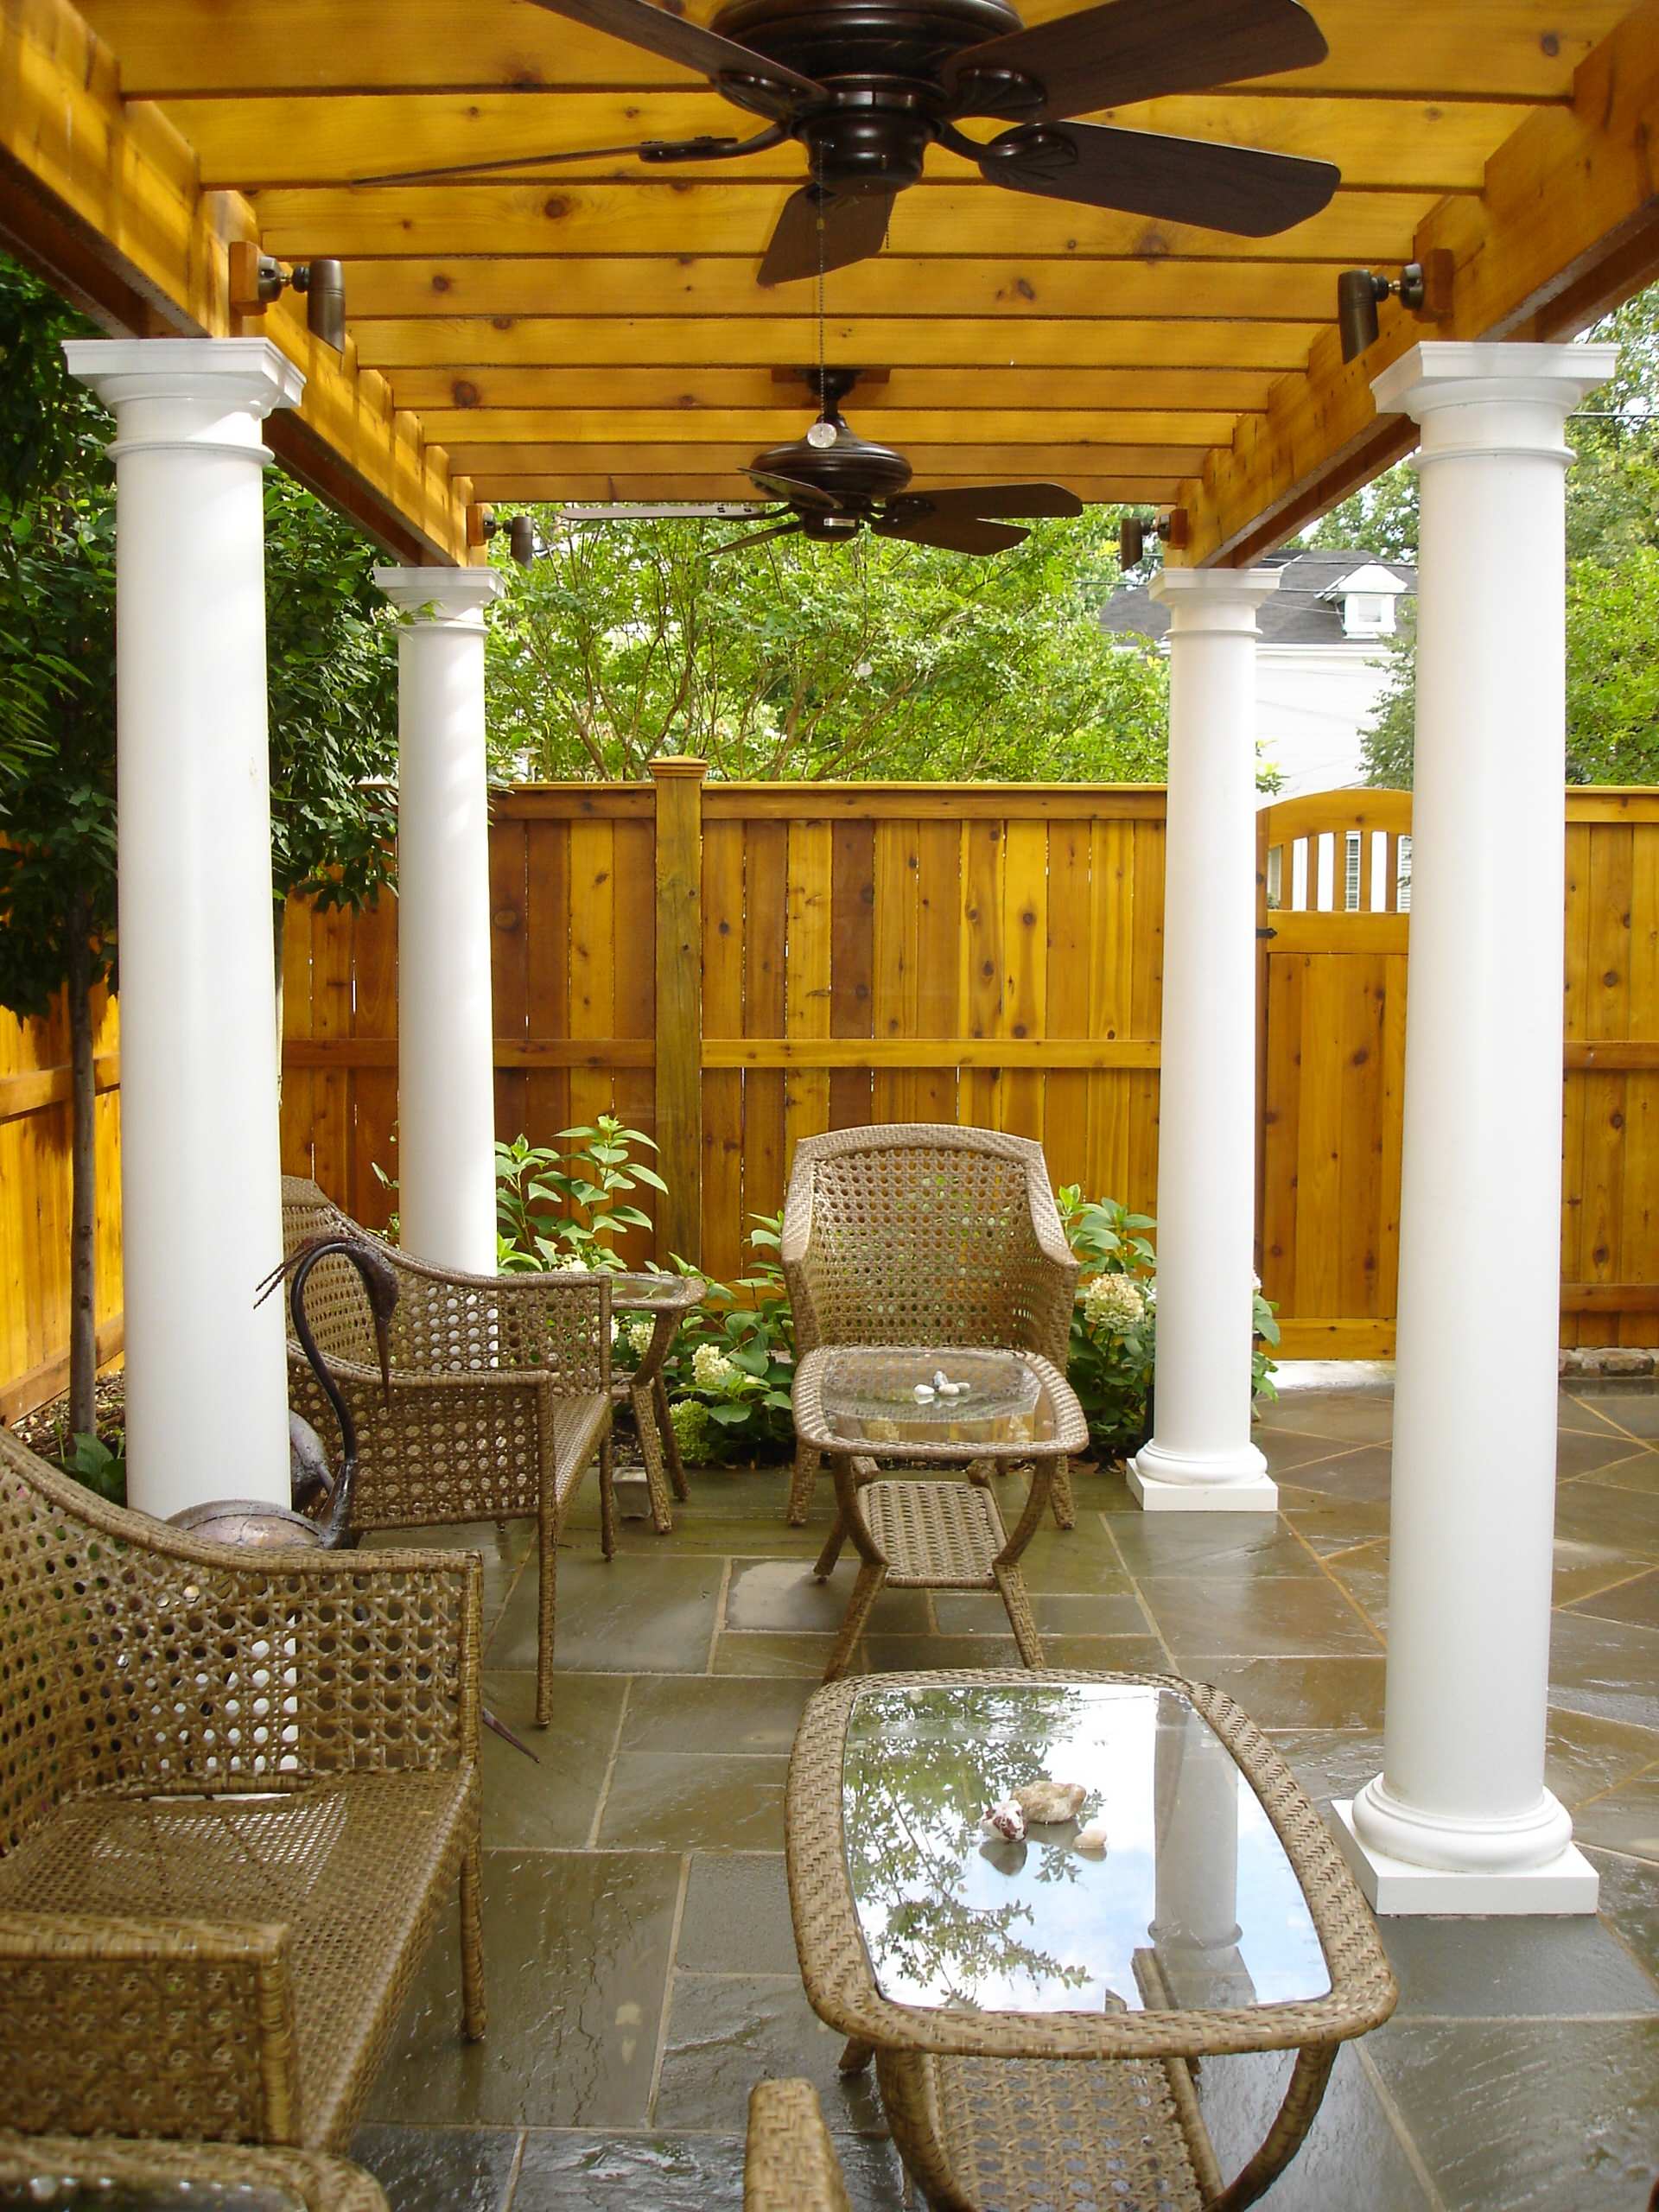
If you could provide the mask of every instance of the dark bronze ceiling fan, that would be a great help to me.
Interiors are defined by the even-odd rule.
[[[534,4],[702,74],[726,99],[766,122],[748,138],[712,137],[505,160],[360,180],[385,183],[487,175],[534,164],[629,154],[658,166],[760,154],[793,138],[807,150],[810,180],[788,200],[760,266],[760,282],[772,284],[820,275],[880,252],[897,194],[920,179],[927,148],[938,143],[976,163],[986,181],[1008,189],[1249,236],[1268,236],[1305,220],[1325,205],[1340,180],[1334,165],[1250,149],[1067,121],[1077,114],[1313,66],[1327,53],[1319,26],[1297,0],[1111,0],[1027,29],[1008,0],[728,0],[708,29],[645,0],[534,0]],[[974,117],[1012,124],[986,142],[957,127]]]
[[[830,368],[805,373],[821,394],[821,414],[803,437],[758,454],[744,473],[775,505],[755,518],[766,526],[714,548],[716,556],[793,534],[823,543],[845,543],[868,528],[874,535],[968,555],[988,556],[1019,545],[1030,534],[1008,520],[1070,517],[1082,513],[1084,502],[1068,490],[1049,484],[943,488],[926,493],[910,492],[911,464],[900,453],[859,436],[841,416],[841,404],[857,380],[856,370]]]

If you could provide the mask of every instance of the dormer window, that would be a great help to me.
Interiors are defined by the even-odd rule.
[[[1390,571],[1376,563],[1367,563],[1328,587],[1321,596],[1339,604],[1344,636],[1357,640],[1384,639],[1395,633],[1397,601],[1408,588]]]

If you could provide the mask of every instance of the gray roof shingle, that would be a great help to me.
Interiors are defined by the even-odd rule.
[[[1261,604],[1256,620],[1263,644],[1341,644],[1351,642],[1344,632],[1340,602],[1320,595],[1356,569],[1370,564],[1382,568],[1415,592],[1416,571],[1409,563],[1381,560],[1363,550],[1298,550],[1267,556],[1258,565],[1281,569],[1280,588]],[[1100,626],[1109,633],[1162,639],[1168,630],[1168,608],[1152,600],[1144,584],[1116,592],[1099,612]]]

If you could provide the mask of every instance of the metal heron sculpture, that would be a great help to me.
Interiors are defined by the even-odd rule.
[[[319,1439],[306,1423],[290,1413],[290,1505],[287,1508],[264,1501],[221,1500],[191,1507],[170,1517],[172,1524],[208,1541],[264,1549],[301,1547],[330,1549],[355,1548],[359,1537],[352,1527],[351,1510],[358,1465],[358,1434],[349,1405],[316,1343],[304,1310],[304,1291],[310,1274],[322,1259],[336,1254],[348,1262],[362,1281],[369,1305],[384,1391],[391,1399],[390,1323],[400,1294],[395,1272],[378,1246],[360,1238],[324,1234],[304,1242],[258,1285],[256,1305],[263,1303],[286,1278],[289,1281],[289,1306],[295,1333],[334,1414],[341,1435],[340,1467],[331,1471]],[[487,1707],[480,1705],[480,1718],[492,1731],[539,1764],[536,1753]]]

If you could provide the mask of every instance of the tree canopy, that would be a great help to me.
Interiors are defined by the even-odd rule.
[[[1579,783],[1659,784],[1659,285],[1634,296],[1589,334],[1619,345],[1618,370],[1567,422],[1576,460],[1567,478],[1567,709],[1568,779]],[[1415,472],[1402,463],[1341,504],[1308,535],[1313,545],[1362,548],[1386,559],[1416,558],[1419,509]],[[1391,649],[1389,682],[1362,744],[1369,783],[1385,787],[1411,786],[1414,732],[1414,634],[1408,620]]]
[[[1021,547],[979,561],[865,535],[843,546],[788,538],[715,559],[714,549],[743,526],[672,520],[582,526],[550,510],[537,515],[546,552],[527,570],[504,565],[509,588],[491,625],[492,734],[508,772],[531,778],[638,777],[659,753],[698,753],[721,777],[1158,780],[1166,761],[1166,671],[1156,651],[1107,639],[1095,615],[1116,579],[1116,513],[1097,509],[1075,520],[1039,524]]]

